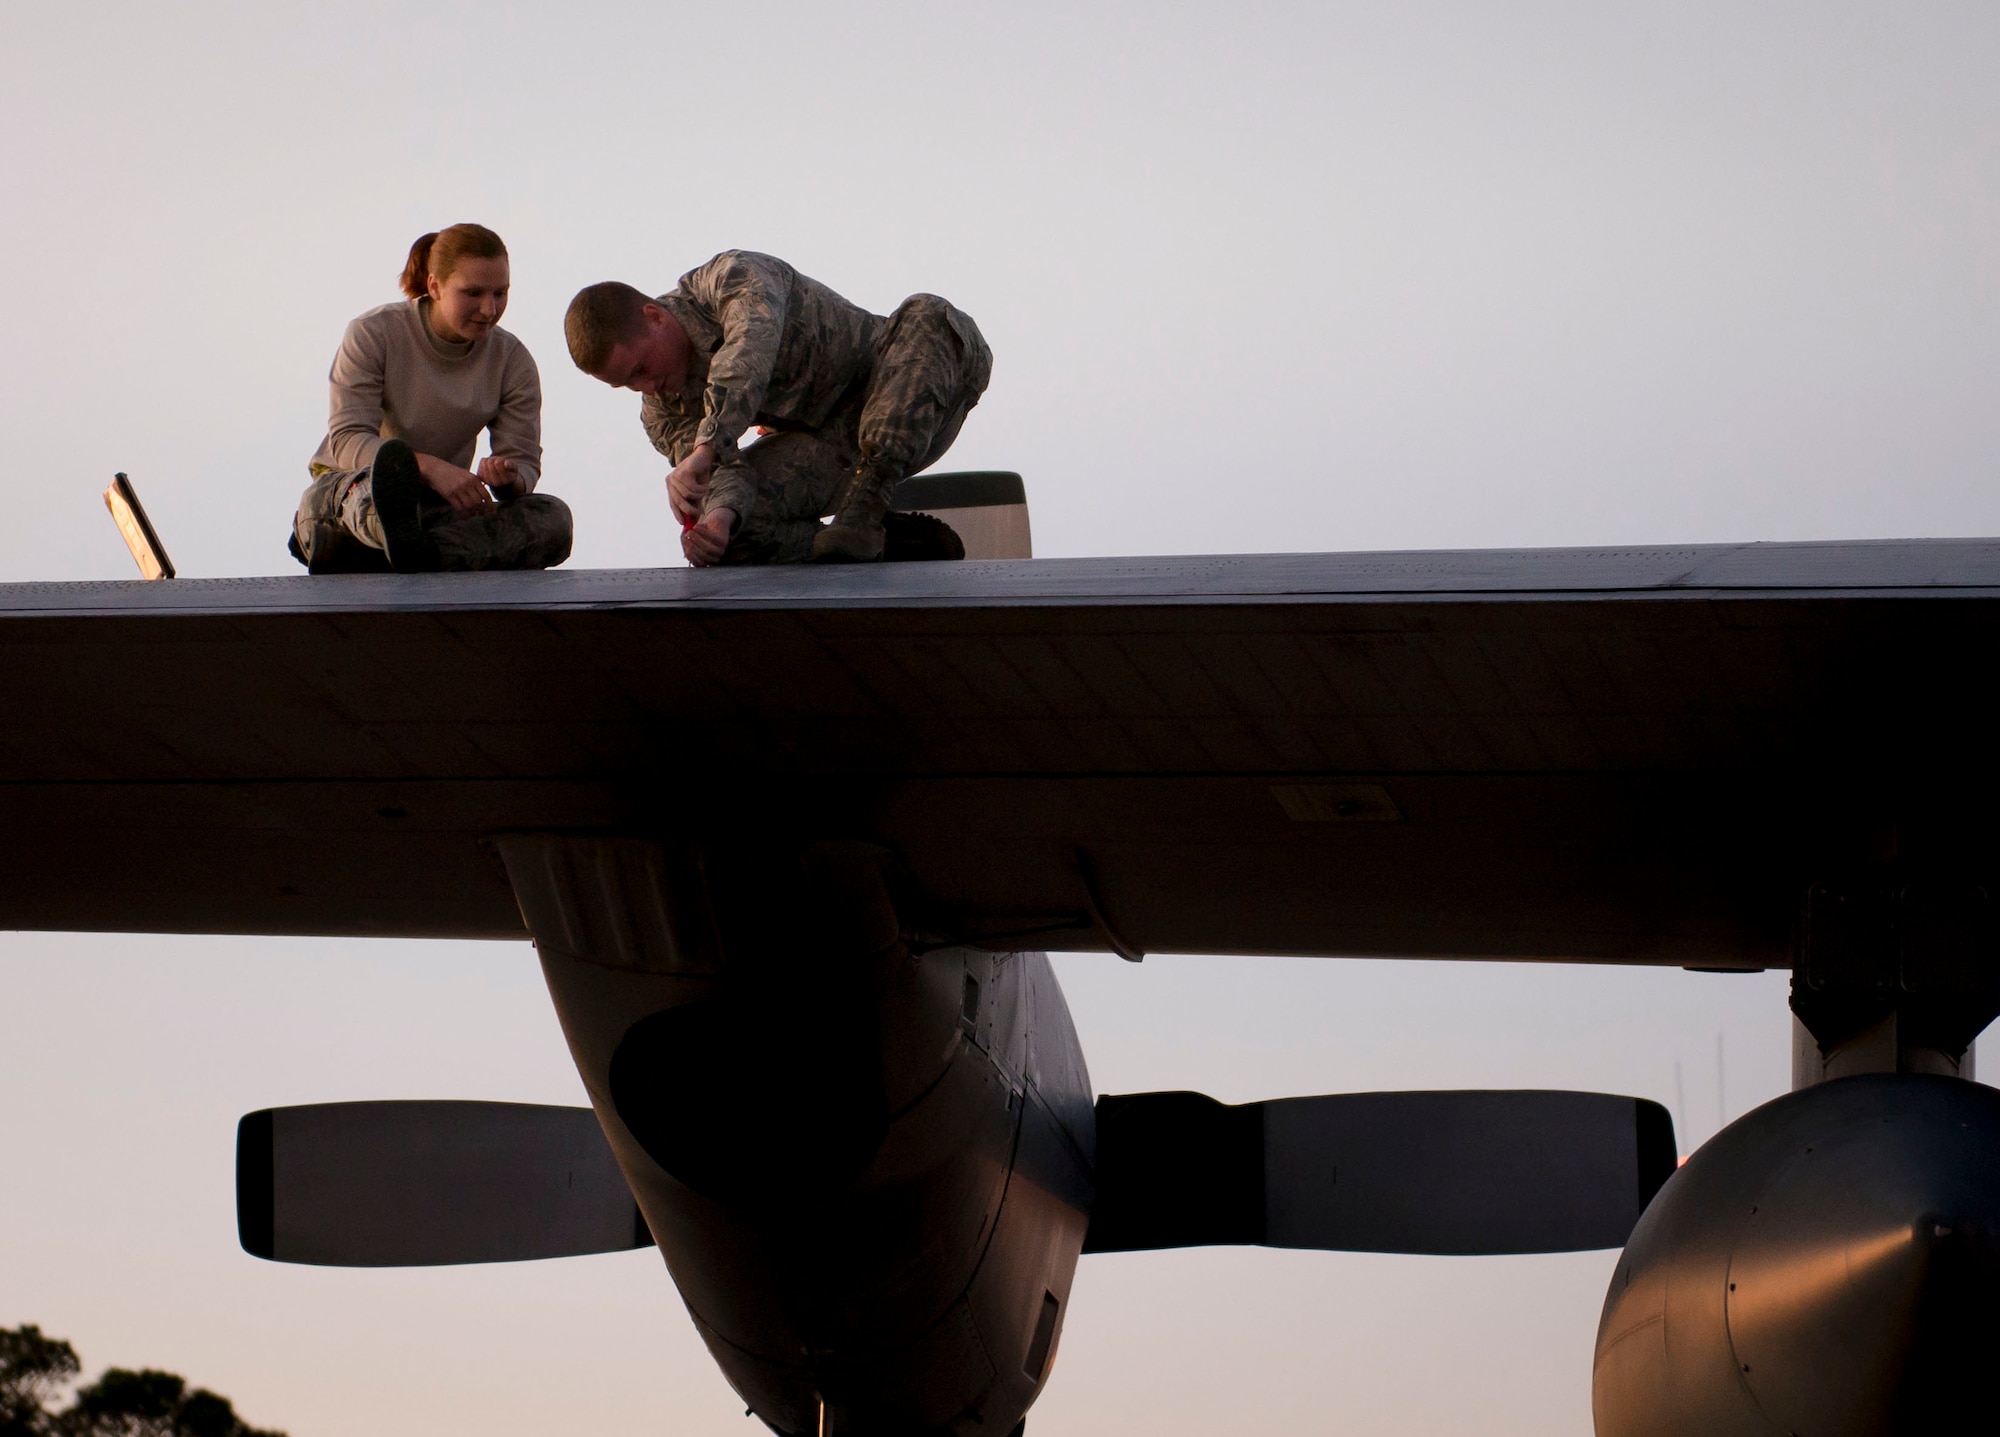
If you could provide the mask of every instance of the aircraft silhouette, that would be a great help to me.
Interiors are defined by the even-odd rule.
[[[239,1224],[245,1248],[275,1260],[361,1265],[498,1261],[658,1245],[708,1347],[754,1413],[781,1434],[1017,1432],[1052,1365],[1081,1253],[1217,1243],[1454,1254],[1625,1246],[1600,1326],[1593,1400],[1600,1435],[1929,1431],[1968,1403],[1995,1325],[2000,1098],[1970,1081],[1970,1042],[2000,1008],[1990,658],[2000,637],[2000,540],[1587,549],[0,585],[0,792],[10,856],[0,872],[5,928],[534,939],[591,1109],[410,1101],[264,1110],[239,1129]],[[1096,1095],[1047,950],[1558,960],[1793,971],[1796,1091],[1735,1122],[1679,1167],[1665,1110],[1635,1098],[1551,1091],[1321,1095],[1230,1107],[1193,1093]],[[1019,502],[985,476],[963,507]]]

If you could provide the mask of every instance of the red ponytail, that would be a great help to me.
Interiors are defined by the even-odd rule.
[[[422,298],[427,293],[427,282],[430,269],[430,258],[435,243],[439,237],[438,232],[431,232],[423,235],[413,243],[401,275],[400,286],[403,293],[410,299]]]
[[[497,233],[478,224],[461,223],[422,236],[412,245],[399,283],[404,294],[411,299],[423,298],[428,292],[428,281],[433,275],[441,282],[447,279],[462,258],[506,259],[509,252]]]

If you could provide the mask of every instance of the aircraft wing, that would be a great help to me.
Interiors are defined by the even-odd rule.
[[[758,832],[866,839],[886,847],[957,936],[1064,949],[1528,958],[1750,967],[1786,964],[1804,885],[1902,853],[1988,873],[1998,845],[1992,665],[2000,651],[2000,539],[1623,549],[1079,560],[712,571],[664,570],[0,585],[0,928],[522,938],[526,932],[495,843],[509,833],[641,834],[684,843]]]

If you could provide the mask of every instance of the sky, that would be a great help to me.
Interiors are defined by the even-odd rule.
[[[0,581],[129,577],[132,565],[97,497],[115,469],[130,473],[184,575],[296,573],[282,543],[325,419],[325,371],[346,320],[388,299],[411,240],[459,219],[498,229],[513,253],[512,328],[543,368],[547,488],[577,513],[577,567],[679,563],[638,405],[568,366],[559,317],[576,287],[613,276],[658,291],[723,247],[767,249],[879,312],[913,291],[941,292],[977,318],[997,354],[993,385],[943,467],[1020,470],[1041,556],[1661,543],[2000,534],[2000,10],[1983,3],[1405,3],[1390,5],[75,4],[8,8],[0,61],[0,416],[7,434]],[[337,1273],[262,1265],[235,1248],[229,1151],[238,1114],[271,1104],[380,1097],[582,1100],[526,945],[0,934],[0,1324],[36,1321],[101,1364],[169,1366],[236,1399],[250,1420],[304,1437],[449,1431],[725,1434],[749,1431],[652,1254],[417,1273]],[[1613,1256],[1425,1259],[1222,1249],[1088,1258],[1034,1433],[1587,1434],[1590,1344]],[[1687,1148],[1788,1083],[1784,978],[1554,967],[1079,955],[1058,960],[1100,1091],[1195,1087],[1229,1100],[1400,1087],[1559,1086],[1639,1093],[1671,1107]]]

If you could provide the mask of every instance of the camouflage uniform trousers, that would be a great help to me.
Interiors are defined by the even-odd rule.
[[[488,513],[460,517],[440,498],[429,498],[420,508],[421,521],[437,549],[441,571],[540,569],[562,563],[570,553],[574,522],[566,503],[550,495],[533,493],[502,501]],[[387,571],[389,567],[382,527],[373,501],[371,469],[318,471],[302,497],[294,518],[294,552],[312,571]],[[315,553],[329,546],[338,547],[339,554]]]
[[[990,381],[992,354],[973,320],[938,296],[918,294],[902,302],[884,327],[867,380],[855,386],[819,428],[782,431],[764,436],[741,451],[741,461],[715,476],[706,504],[733,507],[742,519],[721,562],[727,565],[808,561],[822,517],[834,513],[857,470],[894,482],[931,466],[947,451]]]

